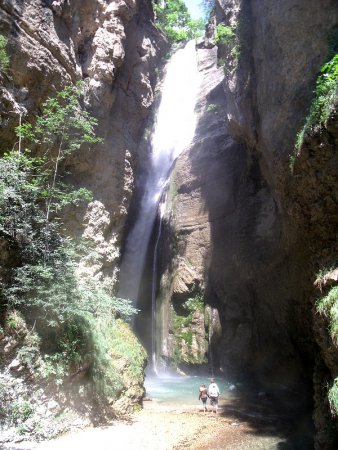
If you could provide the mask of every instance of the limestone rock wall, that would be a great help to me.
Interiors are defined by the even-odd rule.
[[[334,320],[329,313],[330,309],[321,309],[317,305],[337,284],[338,278],[337,257],[338,245],[336,233],[337,227],[338,208],[337,195],[338,189],[337,170],[338,116],[336,110],[320,128],[318,132],[311,136],[307,135],[294,162],[293,173],[286,190],[287,196],[290,200],[289,207],[290,227],[296,228],[299,232],[295,233],[298,239],[298,245],[307,259],[311,263],[309,272],[307,305],[311,310],[312,317],[311,330],[314,343],[315,356],[312,371],[313,376],[314,408],[313,418],[316,429],[315,449],[330,449],[336,447],[338,442],[338,423],[334,405],[329,401],[331,388],[334,390],[338,372],[338,347],[334,332]]]
[[[156,69],[167,46],[166,42],[153,23],[151,0],[0,0],[0,33],[8,39],[7,52],[10,57],[9,71],[0,74],[0,153],[19,146],[13,129],[21,122],[33,121],[43,102],[71,83],[83,78],[85,85],[84,103],[86,108],[98,121],[97,133],[104,141],[90,149],[85,147],[65,161],[63,167],[65,175],[63,180],[72,182],[77,187],[88,187],[93,193],[94,201],[84,209],[69,208],[65,213],[64,219],[69,234],[84,237],[94,242],[95,260],[88,262],[85,258],[79,268],[79,275],[101,278],[114,289],[117,277],[122,236],[130,201],[134,188],[134,175],[139,164],[138,146],[154,99],[154,89],[157,77]],[[123,355],[113,354],[118,369],[123,372],[120,395],[115,407],[117,413],[124,413],[140,402],[144,393],[142,372],[129,372],[130,365]],[[96,421],[100,416],[95,409],[95,396],[90,388],[75,376],[70,383],[69,399],[79,398],[82,404],[72,403],[71,409],[79,407],[80,414],[87,414],[88,408],[94,411],[90,420]],[[15,265],[15,254],[0,238],[0,281],[4,280],[13,259]],[[5,389],[16,390],[16,383],[12,383],[12,371],[17,368],[9,366],[16,355],[6,354],[0,348],[1,372],[8,374]],[[25,400],[31,388],[36,391],[36,385],[31,385],[24,376],[20,381],[25,388],[12,398],[8,397],[12,403]],[[66,417],[61,427],[55,427],[53,433],[65,430],[76,417]],[[123,331],[123,339],[129,338],[134,350],[139,345],[130,331]],[[1,442],[13,441],[13,429],[1,438]],[[66,406],[62,405],[47,413],[52,417]],[[139,354],[143,359],[141,364],[146,364],[146,356],[140,345]],[[46,403],[47,393],[43,399],[35,398],[31,401]],[[1,308],[1,325],[4,321],[5,308]],[[1,347],[5,346],[4,335],[0,334]],[[35,416],[33,424],[38,424],[41,417]],[[79,391],[83,391],[85,395],[79,396]],[[88,423],[89,417],[81,425]]]
[[[67,211],[66,222],[71,233],[85,236],[95,242],[99,256],[94,266],[82,268],[85,273],[98,274],[116,279],[116,274],[121,236],[133,187],[137,158],[136,150],[153,100],[153,90],[156,80],[156,68],[166,44],[152,23],[152,9],[148,0],[60,0],[56,1],[46,0],[0,0],[0,32],[8,38],[8,52],[10,56],[10,70],[0,78],[0,134],[2,142],[1,152],[11,148],[15,143],[14,127],[18,125],[19,121],[32,120],[42,102],[70,83],[81,79],[85,79],[86,89],[85,101],[87,109],[99,120],[98,133],[105,141],[91,150],[84,149],[67,161],[66,168],[72,172],[72,179],[78,185],[86,186],[93,191],[95,200],[86,211]]]
[[[207,33],[207,39],[198,51],[203,79],[198,108],[199,116],[198,130],[192,145],[177,161],[174,178],[176,196],[172,216],[167,220],[173,236],[165,244],[175,258],[170,269],[163,265],[163,284],[171,302],[181,302],[189,297],[192,285],[201,286],[205,303],[216,309],[214,334],[211,340],[215,368],[236,379],[243,375],[257,380],[270,387],[282,384],[292,387],[311,389],[313,360],[316,350],[312,328],[312,269],[308,251],[311,244],[302,238],[304,230],[293,218],[292,201],[286,189],[290,182],[289,157],[293,152],[296,135],[307,114],[319,68],[328,57],[330,33],[336,29],[338,22],[338,6],[335,1],[326,0],[320,7],[316,1],[288,0],[284,2],[221,0],[216,2],[215,15]],[[214,45],[213,32],[219,23],[235,28],[238,41]],[[169,325],[168,340],[172,338]],[[205,328],[209,334],[207,322]]]

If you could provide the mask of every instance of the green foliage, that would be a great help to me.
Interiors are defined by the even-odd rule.
[[[182,306],[184,313],[181,315],[177,314],[173,309],[173,314],[174,328],[178,333],[180,329],[186,327],[190,327],[193,320],[193,316],[196,311],[204,311],[204,306],[203,299],[198,295],[195,296],[188,299]]]
[[[31,331],[25,336],[24,342],[19,351],[17,355],[21,363],[33,373],[38,366],[38,363],[40,355],[40,346],[41,340],[37,333]]]
[[[338,417],[338,378],[335,378],[331,386],[328,391],[328,398],[331,411],[331,412],[334,417]]]
[[[296,162],[296,158],[297,158],[296,154],[293,154],[289,155],[289,171],[292,175],[293,174],[294,168]]]
[[[61,384],[70,367],[90,367],[97,395],[102,399],[109,392],[117,390],[117,375],[108,370],[111,364],[109,360],[109,328],[113,326],[113,317],[119,317],[128,318],[135,311],[127,300],[116,299],[109,291],[103,282],[88,280],[79,281],[75,274],[77,263],[74,251],[70,251],[71,246],[68,240],[64,248],[59,248],[58,257],[55,254],[51,264],[26,265],[16,269],[12,286],[5,291],[9,302],[29,314],[34,312],[37,330],[44,340],[47,353],[43,356],[43,362],[39,369],[39,374],[44,378],[52,378],[57,385]],[[34,359],[35,349],[26,345],[19,356],[26,365],[31,366]]]
[[[174,351],[174,361],[177,365],[182,359],[181,345],[183,340],[185,347],[191,348],[193,341],[193,335],[192,326],[196,312],[201,312],[204,316],[204,311],[205,307],[201,293],[196,293],[194,296],[185,301],[182,307],[183,312],[179,315],[172,306],[171,313],[173,324],[173,333],[175,337],[176,343]],[[206,362],[203,355],[202,355],[196,359],[192,354],[184,357],[192,363],[201,363]]]
[[[75,86],[69,86],[57,94],[55,98],[49,99],[43,104],[41,116],[37,117],[35,125],[26,123],[16,128],[21,144],[38,147],[39,156],[33,156],[29,150],[7,153],[0,160],[0,233],[15,242],[27,260],[34,260],[39,259],[42,251],[46,260],[50,256],[46,253],[51,251],[50,247],[58,243],[52,242],[57,236],[58,222],[49,223],[50,214],[59,214],[62,209],[69,205],[77,206],[82,202],[88,202],[92,197],[90,192],[84,188],[75,189],[60,180],[60,165],[67,155],[79,149],[83,143],[96,143],[102,140],[95,137],[94,127],[97,121],[81,108],[80,101],[83,84],[79,83]]]
[[[11,424],[16,425],[21,422],[26,420],[33,415],[35,410],[34,407],[30,401],[23,400],[19,402],[20,401],[12,401],[11,395],[10,388],[4,381],[0,380],[0,417],[7,416]]]
[[[25,338],[18,355],[19,360],[34,373],[60,384],[71,371],[85,370],[94,382],[94,390],[100,400],[104,400],[107,393],[114,394],[120,389],[120,376],[110,360],[110,331],[116,317],[129,318],[135,311],[127,300],[115,298],[108,283],[92,279],[79,279],[76,273],[79,261],[91,248],[64,236],[61,213],[64,208],[91,199],[91,194],[84,187],[77,190],[61,181],[62,163],[67,156],[81,147],[83,143],[92,144],[100,141],[95,135],[94,128],[97,122],[81,108],[82,84],[66,88],[43,104],[41,116],[37,117],[34,124],[24,124],[17,128],[21,146],[30,148],[5,154],[0,160],[0,235],[16,249],[17,265],[9,272],[9,284],[2,286],[2,296],[10,308],[18,309],[26,317],[33,317],[36,333],[29,332],[21,315],[14,312],[7,317],[7,328],[17,332],[25,327]],[[33,148],[37,156],[32,155]]]
[[[119,320],[117,320],[111,330],[111,351],[115,357],[114,360],[124,360],[126,364],[126,369],[128,373],[128,377],[139,378],[143,377],[143,369],[146,359],[146,353],[137,340],[131,331],[129,325]]]
[[[323,65],[320,70],[320,74],[317,79],[316,86],[315,95],[310,108],[310,112],[303,127],[297,134],[295,148],[299,151],[306,134],[311,134],[318,131],[322,125],[329,117],[336,108],[338,100],[338,54],[337,52],[330,61]]]
[[[26,420],[31,416],[32,416],[34,412],[34,408],[32,404],[31,403],[27,401],[22,401],[24,402],[18,402],[14,403],[11,407],[10,416],[12,420],[13,423],[16,424],[19,422]]]
[[[319,284],[323,284],[321,283],[325,280],[326,276],[336,268],[338,264],[338,261],[334,261],[336,262],[329,264],[324,265],[326,266],[321,266],[317,272],[315,276],[316,280],[316,283],[319,282]]]
[[[166,36],[171,43],[185,41],[200,36],[204,27],[204,20],[193,20],[189,14],[188,9],[183,0],[166,0],[162,3],[153,3],[153,5],[156,17],[156,23],[158,27]]]
[[[223,22],[217,25],[215,32],[215,41],[217,45],[226,45],[230,51],[230,55],[232,59],[235,63],[235,66],[237,66],[240,55],[240,43],[238,35],[238,30],[236,25],[226,26]],[[225,64],[225,60],[218,60],[218,66],[221,66]]]
[[[7,54],[6,48],[7,44],[7,39],[2,35],[0,35],[0,72],[7,72],[9,65],[9,58]]]
[[[0,416],[4,416],[6,413],[6,408],[5,403],[8,397],[7,392],[6,386],[3,380],[0,380]]]
[[[322,298],[318,299],[316,303],[316,308],[317,312],[323,315],[328,319],[329,323],[329,328],[330,334],[334,342],[338,342],[338,286],[336,286],[331,288],[327,295]]]
[[[219,23],[216,28],[215,33],[215,40],[216,44],[224,44],[224,43],[230,46],[234,45],[236,35],[235,33],[236,27],[232,26],[227,26],[223,23]]]
[[[68,192],[65,183],[58,183],[60,164],[67,156],[80,148],[83,143],[93,144],[103,141],[95,136],[96,119],[83,109],[80,102],[84,86],[83,82],[79,82],[74,86],[67,86],[53,98],[48,99],[42,106],[42,114],[37,117],[34,125],[27,123],[16,128],[18,136],[23,140],[23,144],[39,145],[41,155],[42,151],[45,157],[41,159],[44,165],[40,169],[39,173],[43,176],[45,188],[43,194],[46,199],[46,215],[48,221],[50,213],[58,210],[68,204],[83,199],[90,200],[90,193],[85,189]]]
[[[6,319],[6,325],[9,330],[18,332],[19,334],[23,329],[27,328],[24,320],[21,314],[17,311],[13,310],[8,315]]]
[[[45,175],[38,170],[44,163],[38,158],[32,158],[27,155],[13,152],[4,156],[0,160],[0,231],[1,235],[10,241],[16,247],[21,258],[25,261],[30,261],[38,259],[44,254],[45,246],[45,237],[47,232],[45,214],[40,206],[44,203],[45,196],[44,192],[45,184]]]
[[[195,296],[188,299],[185,303],[184,308],[190,313],[188,314],[192,314],[196,311],[200,311],[200,312],[204,311],[204,304],[203,299],[201,294],[196,294]]]
[[[120,370],[114,365],[114,361],[112,355],[111,334],[112,330],[112,323],[109,327],[107,323],[96,323],[98,322],[92,324],[93,336],[93,346],[94,358],[91,370],[91,373],[95,388],[98,398],[104,400],[109,399],[110,401],[118,398],[123,386],[122,374]]]

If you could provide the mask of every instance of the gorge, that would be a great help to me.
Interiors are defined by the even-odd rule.
[[[78,278],[102,285],[111,296],[131,300],[139,312],[131,321],[155,368],[192,374],[213,374],[235,383],[245,383],[277,402],[292,398],[291,414],[307,424],[303,448],[332,449],[337,445],[338,387],[337,313],[337,206],[338,72],[333,58],[338,54],[338,3],[334,0],[271,0],[215,0],[204,33],[186,46],[179,44],[167,65],[170,43],[158,24],[158,2],[147,0],[0,0],[0,34],[7,39],[8,69],[0,71],[0,130],[2,155],[19,146],[15,129],[21,122],[34,124],[44,102],[78,79],[84,82],[83,106],[97,121],[96,133],[103,141],[68,155],[62,163],[63,181],[92,191],[91,202],[66,207],[59,219],[64,224],[63,235],[89,242],[76,267]],[[22,266],[17,242],[9,238],[1,222],[0,234],[1,328],[1,364],[0,395],[20,380],[29,389],[43,387],[43,394],[55,401],[55,414],[64,410],[69,399],[75,411],[82,411],[72,399],[79,397],[87,406],[87,424],[93,422],[98,404],[106,416],[124,414],[142,402],[146,354],[118,311],[108,353],[114,368],[114,392],[103,396],[104,408],[92,390],[92,380],[104,371],[95,358],[98,351],[95,326],[85,347],[87,355],[69,363],[61,377],[51,372],[51,385],[58,379],[62,386],[55,391],[26,364],[19,347],[27,348],[27,336],[41,329],[41,358],[55,351],[43,341],[56,335],[22,309],[27,324],[11,328],[12,312],[5,290],[12,279],[11,270]],[[302,134],[323,76],[331,82],[329,113],[323,120],[317,117]],[[165,86],[171,75],[175,78],[168,92]],[[171,101],[170,114],[160,106]],[[162,197],[161,215],[157,209],[164,188],[166,198]],[[31,151],[40,154],[36,142]],[[8,393],[11,402],[21,400]],[[190,120],[184,117],[186,104]],[[25,420],[19,421],[25,431]]]

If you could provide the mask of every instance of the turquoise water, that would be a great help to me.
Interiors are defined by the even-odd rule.
[[[239,436],[243,443],[233,448],[239,449],[290,450],[308,450],[313,448],[312,423],[311,412],[300,406],[299,399],[294,392],[287,393],[284,389],[282,394],[277,392],[263,395],[257,390],[244,384],[238,383],[234,386],[224,378],[214,377],[220,389],[220,407],[219,411],[224,413],[237,425],[242,423],[251,427],[253,431]],[[147,375],[145,381],[146,395],[152,402],[144,403],[149,410],[162,411],[172,410],[177,411],[202,411],[202,405],[198,398],[199,388],[202,383],[208,386],[210,382],[210,376],[179,376],[157,377],[153,375]]]
[[[145,385],[147,397],[160,403],[170,405],[174,404],[178,405],[183,404],[195,405],[198,403],[199,387],[203,382],[207,388],[210,383],[210,377],[194,376],[170,376],[166,377],[146,376]],[[229,387],[230,387],[230,383],[223,379],[215,377],[215,380],[218,385],[220,392],[220,396],[224,398],[230,394]]]

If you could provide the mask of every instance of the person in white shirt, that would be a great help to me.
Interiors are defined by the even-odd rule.
[[[211,382],[208,388],[208,394],[210,401],[211,408],[213,412],[217,413],[218,407],[218,400],[220,393],[218,386],[215,382],[215,378],[211,378]]]

